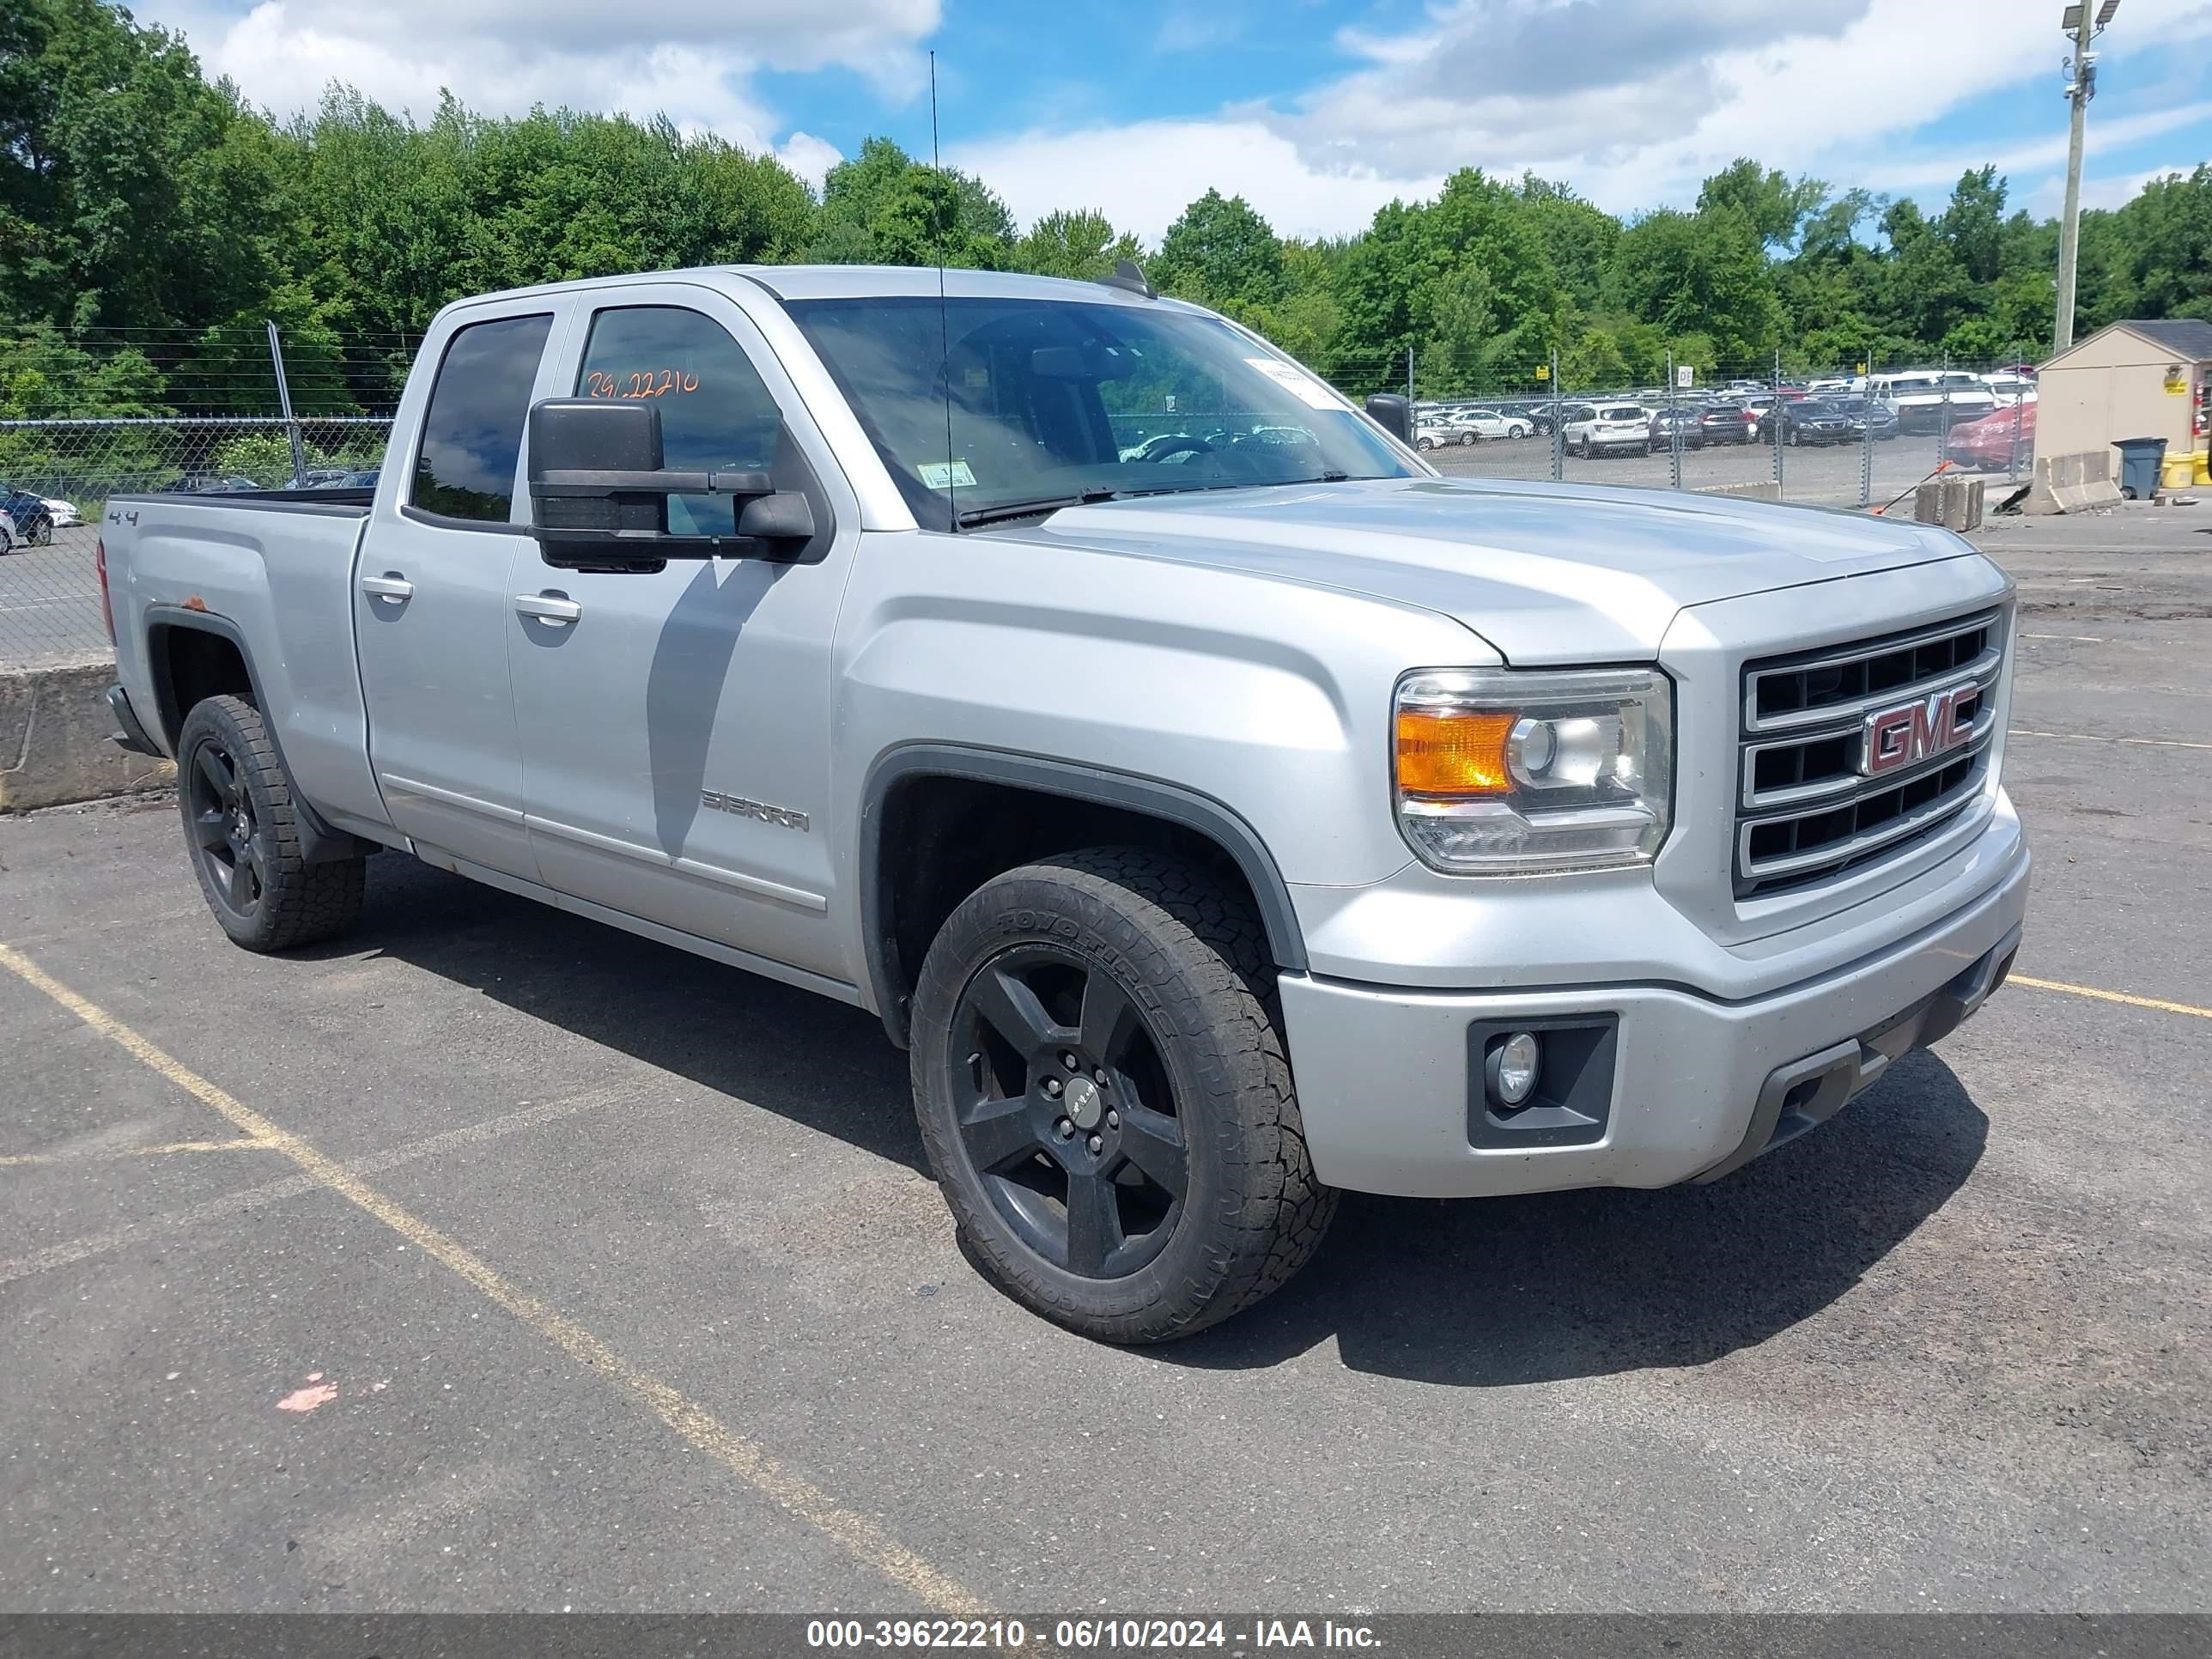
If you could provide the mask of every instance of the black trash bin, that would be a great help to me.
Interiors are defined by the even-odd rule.
[[[2122,496],[2130,500],[2149,500],[2157,494],[2167,441],[2162,437],[2146,437],[2113,441],[2121,458],[2119,482]]]

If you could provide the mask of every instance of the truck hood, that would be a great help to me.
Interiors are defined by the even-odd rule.
[[[1413,605],[1453,617],[1492,645],[1510,664],[1650,660],[1678,611],[1703,603],[1975,554],[1950,532],[1903,521],[1670,491],[1431,478],[1405,478],[1188,493],[1063,509],[1039,527],[1006,533],[1039,543],[1244,571]]]

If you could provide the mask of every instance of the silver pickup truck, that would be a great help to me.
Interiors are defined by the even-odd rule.
[[[1449,1198],[1712,1180],[1824,1120],[1911,1048],[1948,1033],[2003,980],[2021,940],[2030,854],[2000,780],[2015,623],[2008,579],[1957,537],[1911,523],[1680,495],[1441,478],[1411,449],[1402,399],[1357,407],[1235,323],[1152,293],[1133,268],[1100,284],[929,270],[733,268],[587,281],[457,302],[427,332],[374,491],[113,498],[101,528],[121,681],[111,700],[126,746],[176,757],[187,852],[216,921],[242,946],[269,951],[338,933],[362,906],[365,856],[382,848],[872,1012],[908,1050],[921,1141],[973,1255],[1030,1307],[1098,1339],[1144,1342],[1191,1333],[1270,1293],[1313,1254],[1342,1189]]]

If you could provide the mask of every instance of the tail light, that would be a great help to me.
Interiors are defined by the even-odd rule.
[[[116,642],[116,631],[112,613],[103,538],[95,542],[95,568],[98,580],[103,624],[112,646]]]

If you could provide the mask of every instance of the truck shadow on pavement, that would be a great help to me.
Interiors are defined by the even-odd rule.
[[[1346,1368],[1414,1381],[1483,1388],[1703,1364],[1756,1344],[1816,1314],[1847,1292],[1961,1187],[1983,1155],[1989,1121],[1941,1058],[1923,1050],[1825,1126],[1717,1183],[1655,1191],[1589,1190],[1457,1203],[1347,1194],[1330,1238],[1305,1272],[1269,1301],[1217,1328],[1148,1352],[1161,1364],[1229,1370],[1273,1367],[1334,1339]],[[392,856],[371,861],[370,901],[359,927],[336,945],[301,954],[345,958],[369,950],[402,960],[601,1045],[920,1171],[927,1168],[911,1114],[905,1062],[872,1015]]]

